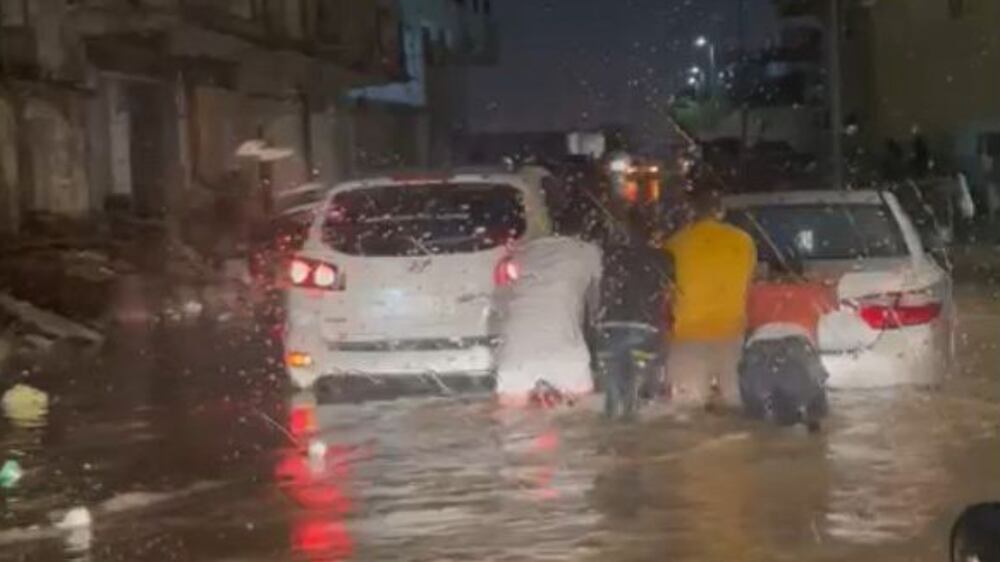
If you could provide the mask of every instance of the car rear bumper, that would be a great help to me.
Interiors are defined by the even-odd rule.
[[[944,376],[948,367],[948,355],[946,347],[939,338],[934,337],[931,329],[916,329],[886,332],[875,345],[858,352],[826,353],[822,354],[822,361],[830,376],[826,386],[833,389],[860,389],[910,385],[933,384]]]
[[[387,379],[426,378],[432,381],[451,376],[472,377],[491,376],[494,372],[494,354],[490,339],[485,337],[453,338],[389,341],[343,342],[326,342],[321,340],[299,341],[290,336],[286,341],[286,350],[307,353],[312,363],[306,367],[285,366],[289,375],[299,387],[311,386],[317,380],[324,377],[337,377],[360,376],[367,378],[382,377]]]
[[[416,375],[411,374],[397,375],[384,374],[374,375],[334,375],[321,377],[314,384],[315,396],[324,403],[333,403],[378,400],[390,400],[402,397],[424,396],[492,394],[495,387],[495,376],[489,373]]]

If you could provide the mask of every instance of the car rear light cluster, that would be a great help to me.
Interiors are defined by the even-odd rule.
[[[862,299],[857,303],[856,308],[859,317],[871,328],[877,330],[891,330],[906,327],[927,324],[938,318],[941,312],[941,302],[928,292],[909,292],[907,293],[893,293]]]
[[[289,262],[288,269],[288,277],[293,286],[303,288],[308,288],[333,291],[343,290],[345,285],[343,275],[336,266],[317,260],[300,257],[296,257]]]
[[[520,275],[520,267],[510,256],[506,256],[499,261],[496,266],[494,272],[494,281],[497,287],[506,287],[511,285],[519,279]]]

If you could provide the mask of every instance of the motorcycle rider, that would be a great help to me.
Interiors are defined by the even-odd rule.
[[[654,245],[653,222],[640,206],[630,203],[621,197],[611,197],[608,210],[614,221],[603,249],[603,272],[600,288],[601,295],[597,326],[597,359],[605,393],[605,414],[611,418],[629,419],[635,415],[640,398],[650,398],[664,389],[662,377],[668,329],[668,306],[673,269],[670,257]]]

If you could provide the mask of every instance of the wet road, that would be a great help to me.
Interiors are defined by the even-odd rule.
[[[1000,498],[1000,385],[996,385],[1000,307],[991,289],[960,290],[962,368],[937,389],[832,394],[832,417],[820,435],[771,428],[738,419],[712,416],[684,420],[663,409],[653,411],[636,427],[603,424],[594,407],[561,412],[499,412],[479,397],[424,398],[352,405],[317,402],[312,395],[286,396],[273,340],[244,326],[150,330],[113,338],[115,345],[98,359],[65,358],[42,369],[35,380],[53,396],[47,416],[32,423],[0,422],[0,452],[21,462],[26,474],[16,487],[1,491],[0,560],[208,560],[564,560],[781,561],[824,560],[943,561],[949,524],[967,502]],[[93,524],[72,530],[53,525],[72,507],[87,507]]]

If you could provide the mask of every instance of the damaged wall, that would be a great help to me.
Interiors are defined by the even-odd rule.
[[[31,148],[29,159],[33,184],[27,208],[32,211],[48,212],[76,218],[83,217],[89,210],[89,197],[87,176],[84,165],[86,149],[84,115],[76,99],[66,99],[57,104],[50,100],[34,97],[25,101],[24,116],[24,133]]]
[[[0,235],[7,235],[17,232],[20,223],[19,186],[19,174],[17,152],[17,135],[15,110],[13,104],[7,99],[0,97]]]
[[[0,229],[15,229],[19,209],[77,217],[105,210],[108,200],[143,217],[172,220],[172,211],[205,207],[229,170],[238,169],[251,185],[269,184],[274,192],[292,190],[310,181],[335,182],[351,171],[350,116],[335,106],[346,89],[398,79],[398,12],[393,0],[338,0],[336,18],[317,2],[294,3],[268,2],[266,11],[235,16],[218,2],[179,3],[175,0],[75,2],[60,0],[32,0],[17,30],[28,46],[18,61],[18,88],[32,93],[21,96],[15,118],[4,124],[6,107],[0,105],[0,139],[16,136],[12,159],[0,151]],[[267,164],[234,157],[242,142],[260,138],[275,148],[290,149],[292,156]],[[371,144],[401,152],[391,134]],[[0,40],[0,57],[11,55],[11,42]]]

